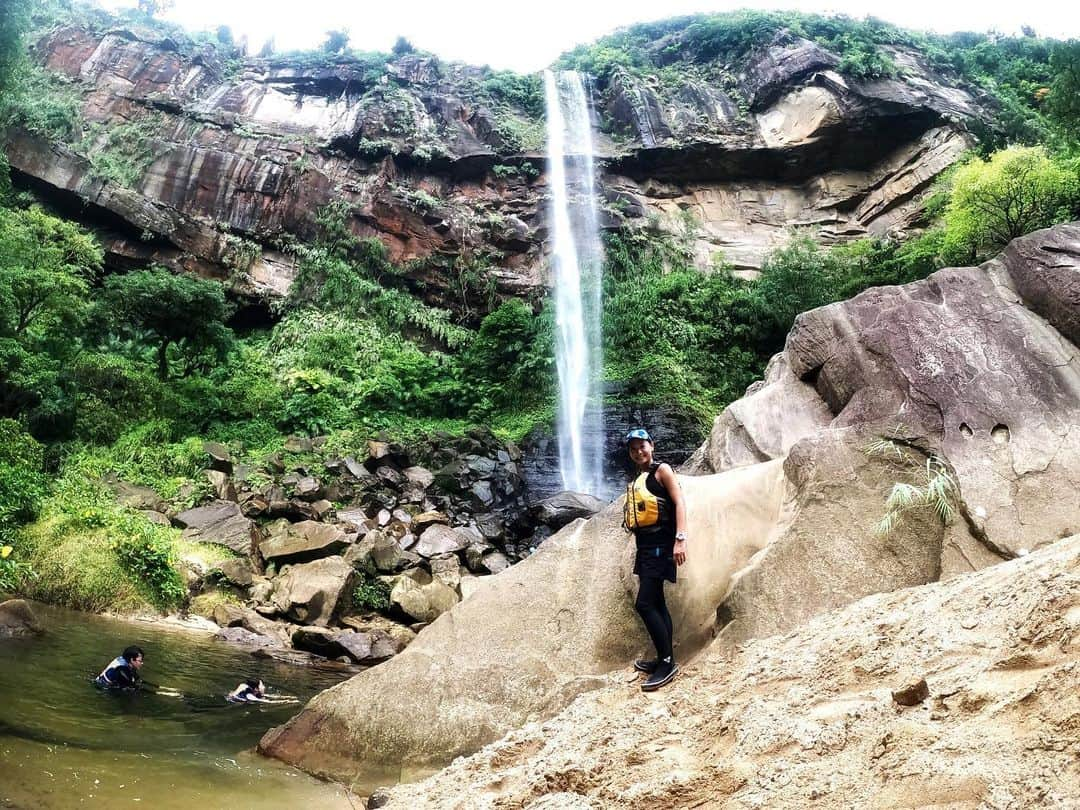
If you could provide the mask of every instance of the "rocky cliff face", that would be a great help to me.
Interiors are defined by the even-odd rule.
[[[182,51],[167,37],[128,28],[99,33],[71,27],[51,32],[35,49],[42,65],[68,79],[79,94],[82,118],[97,129],[77,149],[18,130],[9,133],[7,150],[17,178],[59,201],[76,203],[81,216],[103,229],[110,262],[121,266],[152,261],[227,281],[237,293],[250,298],[281,296],[296,272],[287,244],[314,236],[317,212],[330,201],[347,201],[352,231],[385,242],[394,261],[405,265],[416,290],[446,306],[469,309],[452,268],[481,265],[499,295],[526,295],[544,288],[547,229],[541,112],[492,88],[489,71],[408,54],[378,64],[347,58],[306,64],[282,59],[227,60],[210,45]],[[987,117],[971,94],[925,69],[917,54],[896,49],[891,58],[905,69],[903,78],[857,83],[836,72],[837,57],[810,42],[782,36],[756,50],[731,81],[710,83],[694,77],[672,83],[619,74],[595,99],[603,134],[599,143],[608,226],[654,213],[661,227],[688,232],[703,268],[720,259],[751,272],[790,226],[808,226],[826,242],[908,228],[927,187],[970,143],[964,122]],[[108,151],[120,127],[137,128],[145,147],[134,184],[103,180],[88,158]]]

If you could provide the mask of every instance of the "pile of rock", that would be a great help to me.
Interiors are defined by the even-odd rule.
[[[255,647],[300,649],[361,664],[375,664],[399,652],[425,626],[473,592],[483,575],[498,573],[531,551],[536,524],[558,524],[582,512],[581,502],[526,508],[520,450],[479,428],[461,437],[441,433],[410,449],[382,438],[368,442],[362,454],[338,456],[327,451],[325,438],[290,437],[283,450],[254,465],[237,463],[228,447],[208,441],[206,477],[214,496],[179,513],[152,491],[113,479],[109,482],[119,499],[153,519],[180,527],[186,540],[223,545],[239,555],[208,571],[189,561],[188,581],[193,597],[217,593],[239,598],[193,600],[222,627],[221,638]],[[353,604],[359,586],[362,604]],[[551,532],[541,525],[538,539]]]

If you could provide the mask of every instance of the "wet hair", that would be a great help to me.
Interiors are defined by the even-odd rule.
[[[144,656],[144,652],[142,648],[136,645],[131,645],[124,649],[122,653],[122,657],[129,662],[138,657]]]
[[[249,687],[254,690],[258,690],[261,682],[260,678],[250,678],[246,679],[244,683]]]

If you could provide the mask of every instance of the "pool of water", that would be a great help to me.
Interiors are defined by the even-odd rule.
[[[325,808],[361,807],[359,799],[339,786],[325,783],[250,752],[263,733],[294,715],[311,696],[352,674],[259,659],[203,634],[34,605],[47,633],[39,638],[0,640],[0,807],[42,810],[79,807],[118,808],[294,808],[309,805]],[[168,693],[111,694],[93,687],[92,678],[129,644],[138,644],[146,651],[142,677]],[[299,702],[289,705],[228,704],[223,697],[243,679],[258,676],[276,693],[295,696]]]

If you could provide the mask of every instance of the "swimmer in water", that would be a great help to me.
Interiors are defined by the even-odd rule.
[[[241,683],[225,697],[229,703],[249,703],[253,702],[273,704],[297,702],[297,699],[289,696],[277,696],[273,697],[267,696],[266,687],[260,679],[250,678]]]

